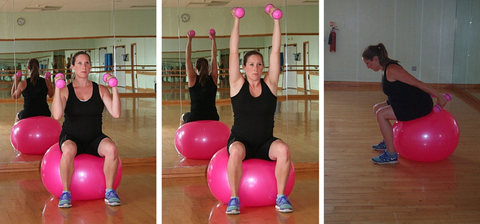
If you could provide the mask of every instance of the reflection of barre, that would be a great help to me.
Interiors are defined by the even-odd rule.
[[[437,113],[441,111],[442,109],[442,107],[441,106],[437,104],[438,105],[435,105],[433,109],[435,113]],[[450,101],[452,99],[452,95],[449,93],[445,93],[444,96],[447,100],[448,101]]]
[[[215,35],[216,31],[214,29],[210,29],[209,32],[209,38],[212,39],[212,36]]]
[[[61,77],[63,79],[57,79],[59,80],[55,81],[55,86],[60,89],[64,88],[66,84],[64,79],[65,77],[62,73],[58,73],[55,77],[56,78],[58,77],[59,78]]]
[[[51,73],[50,72],[46,72],[44,76],[45,79],[50,79],[51,75]]]
[[[118,81],[115,77],[108,73],[106,73],[103,77],[104,82],[105,82],[106,84],[107,82],[110,87],[116,87],[118,83]],[[110,75],[110,79],[109,77]],[[108,83],[107,81],[108,79]]]
[[[194,30],[190,30],[188,33],[188,36],[191,37],[195,37],[195,33],[196,34]]]
[[[267,4],[265,8],[265,12],[268,14],[270,14],[270,10],[273,6],[274,10],[271,15],[275,20],[278,20],[282,18],[283,14],[283,13],[280,9],[276,8],[273,4]]]
[[[234,7],[232,10],[232,15],[233,15],[238,18],[240,18],[244,17],[245,13],[244,9],[240,7]]]

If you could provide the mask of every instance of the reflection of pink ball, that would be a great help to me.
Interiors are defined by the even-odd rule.
[[[16,73],[17,77],[21,77],[22,76],[22,72],[20,71],[19,71]]]
[[[211,159],[216,152],[227,145],[227,142],[230,135],[230,128],[225,124],[219,121],[211,120],[202,120],[200,121],[195,121],[187,123],[177,129],[174,141],[175,141],[175,146],[178,152],[185,157],[191,159]]]
[[[459,141],[459,129],[455,119],[447,110],[442,110],[437,113],[433,112],[423,117],[409,121],[397,121],[393,126],[394,144],[396,149],[401,156],[407,159],[422,162],[428,162],[439,161],[447,158],[453,153],[457,146]]]
[[[49,79],[51,77],[51,73],[50,72],[46,72],[44,76],[46,78],[44,79]]]
[[[196,34],[194,30],[190,30],[188,33],[188,36],[191,37],[195,37]]]
[[[58,142],[60,133],[62,129],[60,123],[56,120],[50,117],[42,116],[36,116],[23,119],[14,124],[11,131],[10,135],[10,139],[13,147],[20,152],[24,154],[29,154],[42,155],[54,144]]]
[[[241,205],[248,207],[274,205],[276,200],[277,192],[277,187],[275,173],[275,168],[276,162],[269,161],[258,159],[249,159],[242,162],[243,172],[239,187],[239,197]],[[229,156],[226,147],[217,152],[210,161],[207,170],[207,180],[210,190],[216,199],[224,203],[228,202],[231,196],[231,190],[228,182],[227,165]],[[284,193],[288,196],[293,189],[295,178],[294,166],[292,162],[289,177]]]
[[[105,159],[103,158],[87,154],[81,154],[75,157],[74,162],[75,170],[73,175],[70,189],[73,200],[91,200],[104,198],[106,189],[105,178],[103,168]],[[63,188],[61,179],[59,166],[62,153],[57,142],[45,154],[41,163],[41,178],[47,190],[52,194],[57,197],[61,195]],[[113,187],[115,190],[119,186],[122,175],[122,165],[120,159]]]

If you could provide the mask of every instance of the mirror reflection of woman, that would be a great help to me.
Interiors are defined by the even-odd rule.
[[[216,56],[217,57],[216,41],[215,34],[211,34],[212,39],[211,56],[211,73],[209,70],[209,65],[207,59],[203,58],[196,59],[195,68],[193,68],[191,54],[192,53],[191,46],[193,37],[188,34],[187,33],[188,39],[186,50],[186,71],[188,79],[188,84],[190,96],[191,106],[190,112],[187,112],[180,116],[180,126],[189,122],[201,120],[214,120],[218,121],[219,117],[215,103],[217,91],[217,84],[218,72]]]
[[[64,88],[60,89],[56,87],[52,105],[52,114],[55,119],[59,120],[64,116],[65,118],[59,138],[59,145],[62,152],[62,156],[60,162],[60,171],[63,187],[63,192],[59,199],[58,207],[67,208],[72,206],[71,201],[70,186],[74,170],[74,159],[76,155],[83,153],[105,158],[104,167],[104,171],[106,182],[105,202],[109,205],[114,206],[120,205],[121,201],[113,187],[119,162],[117,147],[113,141],[102,132],[102,116],[104,108],[115,118],[120,117],[121,111],[121,106],[117,87],[112,87],[112,95],[106,87],[93,82],[88,79],[91,67],[91,63],[90,56],[85,52],[80,52],[76,53],[72,58],[71,67],[75,75],[73,81]],[[55,77],[56,81],[62,77]]]
[[[281,71],[280,64],[281,33],[279,20],[275,19],[272,38],[272,48],[269,61],[269,70],[262,79],[264,64],[262,54],[256,51],[249,51],[244,55],[243,66],[245,77],[240,73],[239,52],[239,27],[240,19],[234,15],[234,24],[230,38],[229,71],[230,96],[234,115],[234,120],[227,146],[229,157],[227,168],[228,180],[231,190],[231,198],[227,205],[226,214],[240,214],[241,198],[238,197],[238,190],[242,174],[242,161],[247,159],[256,158],[272,161],[276,161],[275,174],[277,182],[277,196],[275,208],[281,212],[292,212],[293,209],[288,199],[284,194],[285,188],[287,183],[291,165],[290,150],[288,145],[280,139],[273,137],[274,117],[277,101],[277,92],[279,76]],[[272,7],[270,11],[270,17],[276,8]],[[235,8],[232,12],[233,16]]]
[[[49,106],[47,102],[47,94],[51,99],[53,95],[53,90],[51,80],[40,77],[39,70],[39,62],[36,58],[31,58],[27,64],[27,69],[29,73],[29,76],[26,80],[20,81],[21,77],[15,76],[14,79],[11,91],[12,99],[18,99],[22,95],[24,99],[24,103],[23,110],[17,113],[15,120],[17,122],[22,119],[35,116],[46,116],[51,117],[51,112]]]

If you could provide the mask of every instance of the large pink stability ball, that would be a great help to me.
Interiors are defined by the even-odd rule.
[[[396,121],[393,126],[394,144],[397,151],[404,158],[415,161],[424,162],[431,162],[443,160],[447,158],[453,153],[457,146],[459,141],[459,129],[455,119],[447,110],[442,110],[437,113],[433,112],[423,117],[409,121]]]
[[[241,205],[248,207],[263,206],[274,205],[276,200],[277,192],[277,184],[275,174],[275,168],[276,162],[257,159],[249,159],[242,162],[243,173],[240,181],[238,197],[239,197]],[[229,156],[226,147],[217,152],[210,161],[207,170],[207,179],[210,190],[216,199],[226,204],[229,200],[231,196],[230,186],[228,182],[227,165]],[[293,189],[295,178],[295,171],[292,163],[287,183],[284,194],[288,196]]]
[[[74,165],[75,169],[72,178],[70,190],[73,200],[88,200],[101,199],[105,197],[105,192],[106,188],[105,177],[103,169],[104,163],[104,158],[86,154],[80,154],[74,158]],[[60,161],[62,154],[58,143],[50,148],[45,154],[41,163],[41,177],[44,185],[49,192],[58,198],[63,191],[63,187],[60,174]],[[119,186],[122,175],[122,164],[119,157],[119,163],[113,187],[115,190]]]
[[[211,120],[204,120],[200,121],[195,121],[187,123],[177,129],[174,141],[175,141],[175,147],[179,154],[189,159],[211,159],[212,157],[217,151],[226,146],[230,133],[230,128],[225,124],[219,121]]]
[[[14,148],[20,152],[24,154],[31,154],[42,155],[54,144],[58,142],[60,133],[62,128],[60,123],[56,120],[50,117],[42,116],[36,116],[23,119],[14,124],[11,131],[10,136],[11,143]]]

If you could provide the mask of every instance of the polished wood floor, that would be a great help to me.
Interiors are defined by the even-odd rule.
[[[413,162],[400,157],[398,164],[388,165],[376,165],[369,160],[380,153],[372,150],[371,145],[378,143],[382,138],[373,114],[373,104],[386,100],[379,87],[331,87],[326,85],[324,93],[324,192],[324,222],[332,224],[349,223],[480,223],[480,156],[478,152],[480,143],[480,114],[475,97],[469,97],[463,91],[450,86],[446,89],[438,89],[442,92],[452,92],[453,100],[448,103],[446,108],[456,118],[460,131],[460,141],[456,150],[449,158],[443,161],[428,163]]]
[[[208,188],[206,177],[174,178],[163,178],[162,183],[162,224],[197,224],[201,223],[218,224],[238,224],[243,223],[248,224],[252,223],[273,224],[291,224],[295,223],[300,224],[310,224],[319,223],[319,175],[318,171],[312,171],[296,172],[295,177],[295,185],[289,199],[294,209],[294,213],[284,213],[276,212],[274,206],[256,207],[242,207],[239,215],[225,215],[226,205],[216,200]]]
[[[58,208],[58,200],[47,191],[45,189],[39,172],[0,173],[0,223],[45,224],[51,224],[70,223],[74,224],[89,223],[101,224],[128,223],[139,223],[152,224],[156,223],[157,218],[156,211],[156,169],[154,165],[132,167],[131,166],[123,167],[122,181],[117,190],[118,195],[122,201],[122,205],[114,207],[109,206],[104,203],[103,199],[86,201],[72,201],[72,208]]]

